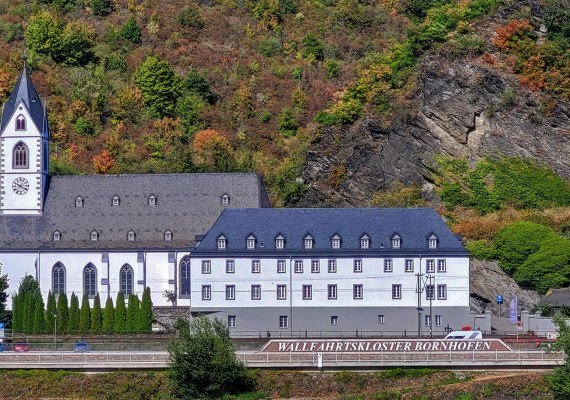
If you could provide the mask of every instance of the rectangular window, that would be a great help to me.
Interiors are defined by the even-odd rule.
[[[284,239],[276,239],[275,242],[276,245],[276,249],[284,249]]]
[[[277,273],[286,273],[286,261],[284,260],[278,260],[277,263]]]
[[[446,271],[446,261],[445,259],[441,259],[439,260],[438,261],[438,266],[437,271],[440,273],[445,273]]]
[[[301,260],[295,260],[294,268],[294,272],[297,273],[303,273],[303,261]]]
[[[328,272],[331,273],[336,273],[337,271],[337,267],[336,260],[332,259],[331,259],[329,260],[328,261]]]
[[[260,273],[260,260],[252,260],[252,273]]]
[[[414,272],[414,260],[412,259],[406,259],[405,262],[405,272]]]
[[[385,322],[385,316],[383,315],[378,315],[378,324],[384,324]]]
[[[283,315],[279,316],[279,328],[284,329],[284,328],[288,328],[288,316],[286,315]]]
[[[337,285],[335,284],[329,284],[328,287],[328,299],[331,300],[336,300],[337,298]]]
[[[202,274],[210,274],[211,272],[211,261],[209,260],[202,260],[201,267],[202,265]]]
[[[235,261],[233,260],[226,260],[226,273],[235,273]]]
[[[277,285],[277,300],[286,300],[286,285]]]
[[[218,239],[218,249],[222,250],[226,248],[226,240],[224,239]]]
[[[303,285],[302,288],[302,296],[303,300],[311,300],[312,298],[312,285]]]
[[[362,249],[368,249],[369,247],[369,240],[367,239],[362,239],[360,240],[361,248]]]
[[[247,239],[247,249],[255,249],[255,239]]]
[[[261,298],[261,285],[251,285],[251,299],[254,300],[260,300]]]
[[[362,260],[354,260],[354,272],[357,273],[361,273],[363,269],[362,264]]]
[[[425,326],[430,326],[431,324],[431,316],[429,315],[425,315]]]
[[[337,326],[338,324],[338,316],[331,316],[331,325],[333,326]]]
[[[435,326],[442,326],[442,315],[435,315]]]
[[[312,260],[311,265],[311,272],[314,273],[319,273],[320,271],[320,264],[319,260]]]
[[[446,300],[447,296],[447,285],[445,284],[441,284],[443,285],[437,285],[437,290],[438,300]]]
[[[426,260],[426,273],[434,273],[435,271],[435,260],[431,259],[427,259],[429,260]]]
[[[340,249],[340,239],[332,239],[332,248],[335,249]]]
[[[312,249],[313,247],[313,240],[311,239],[305,239],[304,242],[305,249]]]
[[[396,249],[400,248],[400,239],[392,239],[392,248]]]
[[[426,300],[435,300],[435,289],[434,285],[427,285],[425,286]]]
[[[236,315],[228,315],[228,328],[235,328],[236,326]]]
[[[431,238],[428,240],[428,244],[430,249],[434,249],[437,248],[437,239],[433,238]]]
[[[235,285],[226,285],[226,300],[235,300]]]
[[[361,284],[357,284],[353,285],[353,299],[363,299],[363,285]]]
[[[390,259],[385,259],[384,262],[384,272],[388,272],[389,273],[393,271],[392,264],[392,260]]]
[[[402,285],[400,284],[393,284],[392,287],[392,299],[401,299],[402,293]]]
[[[211,285],[202,285],[202,300],[211,300]]]

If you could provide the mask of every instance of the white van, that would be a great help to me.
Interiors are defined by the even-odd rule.
[[[482,332],[480,331],[473,331],[470,330],[466,331],[453,331],[448,334],[444,339],[457,340],[466,340],[483,339]]]

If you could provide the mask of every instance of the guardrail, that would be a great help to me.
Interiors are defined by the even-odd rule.
[[[117,352],[75,353],[69,352],[65,353],[61,352],[55,353],[51,352],[9,353],[0,353],[0,368],[5,369],[77,369],[81,370],[106,369],[143,369],[147,368],[160,369],[167,368],[169,361],[169,354],[165,352],[128,352],[130,353]]]

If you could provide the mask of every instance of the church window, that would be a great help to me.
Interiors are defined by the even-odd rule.
[[[28,160],[28,148],[24,142],[18,142],[14,148],[13,155],[13,168],[20,169],[27,168],[29,167]]]
[[[23,115],[19,115],[16,119],[16,130],[26,130],[26,120],[24,116]]]
[[[58,296],[65,293],[65,267],[61,262],[57,262],[54,266],[52,270],[52,291],[55,296]]]
[[[84,201],[82,197],[81,198],[80,196],[76,198],[75,202],[75,206],[78,207],[83,207],[83,205]]]
[[[180,264],[180,296],[190,296],[190,259],[188,256],[184,256]]]
[[[54,233],[53,231],[53,237],[52,235],[53,241],[59,242],[61,239],[61,233],[59,231],[55,231]]]
[[[114,196],[112,199],[112,205],[115,206],[119,206],[120,204],[120,198],[118,196]]]
[[[152,206],[156,205],[156,196],[152,195],[150,197],[149,195],[148,201],[148,205]]]
[[[90,240],[94,242],[98,240],[98,235],[99,235],[97,231],[92,231],[90,234]]]
[[[131,265],[125,264],[120,271],[120,289],[122,293],[126,296],[133,294],[133,271]]]
[[[127,235],[128,237],[128,241],[135,241],[135,236],[136,238],[135,232],[131,230],[132,231],[129,231]]]
[[[164,233],[164,240],[167,241],[172,241],[172,232],[168,230]]]
[[[83,274],[84,286],[84,293],[89,297],[95,297],[97,290],[97,283],[96,274],[97,274],[95,266],[90,263],[84,268]]]

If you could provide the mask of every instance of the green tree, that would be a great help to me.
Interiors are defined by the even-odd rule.
[[[34,306],[35,308],[33,324],[33,334],[42,334],[46,333],[46,328],[45,313],[44,302],[41,294],[35,298]]]
[[[544,9],[544,23],[547,29],[547,34],[549,38],[560,43],[562,47],[567,47],[570,43],[570,13],[567,0],[547,0]]]
[[[136,44],[140,43],[141,39],[141,29],[138,25],[134,16],[131,16],[127,22],[122,26],[118,33],[119,38],[124,41],[132,44]]]
[[[187,91],[198,95],[205,101],[211,104],[215,104],[217,97],[211,90],[210,83],[202,74],[195,70],[191,69],[184,78],[182,83],[183,89]]]
[[[63,334],[67,332],[69,321],[69,308],[67,294],[63,292],[59,294],[57,305],[57,331]]]
[[[54,61],[73,66],[83,66],[91,62],[94,58],[93,48],[95,44],[96,33],[92,28],[78,22],[69,22],[62,31],[62,52],[59,54],[52,55]]]
[[[12,297],[12,328],[14,332],[22,332],[23,317],[21,309],[22,305],[21,298],[15,293]]]
[[[26,293],[24,296],[24,314],[23,329],[24,333],[29,334],[34,333],[34,323],[35,309],[36,297],[31,293]]]
[[[97,293],[94,299],[93,306],[91,313],[91,325],[90,329],[92,334],[97,334],[101,333],[102,329],[103,318],[99,293]],[[112,309],[112,302],[111,307]]]
[[[107,298],[103,315],[102,332],[103,334],[113,333],[115,330],[114,325],[115,327],[115,312],[112,299],[111,297],[107,297]]]
[[[71,334],[75,334],[79,332],[79,324],[80,316],[79,301],[77,297],[73,291],[70,299],[69,314],[69,318],[67,332]]]
[[[9,280],[7,275],[0,275],[0,320],[1,322],[5,322],[6,316],[6,305],[8,297],[7,290],[9,287],[9,283],[8,285]]]
[[[153,315],[153,306],[151,296],[151,291],[149,287],[146,287],[143,293],[140,312],[137,325],[140,332],[150,333],[152,329]]]
[[[55,297],[51,290],[50,290],[48,294],[47,300],[46,319],[45,317],[46,323],[46,333],[54,332],[55,320],[55,316],[57,312],[57,309]]]
[[[251,381],[248,377],[246,367],[236,358],[234,346],[230,338],[228,328],[219,320],[212,321],[205,316],[193,319],[188,330],[181,330],[181,339],[173,342],[169,345],[171,378],[178,396],[182,399],[211,398],[220,398],[224,395],[248,391],[252,386]]]
[[[150,116],[154,118],[174,115],[176,101],[180,94],[181,90],[180,80],[171,65],[157,56],[150,56],[137,68],[134,74],[134,79],[135,83],[141,91],[143,102]]]
[[[104,16],[108,15],[111,11],[111,0],[90,0],[89,5],[90,3],[91,9],[93,14],[97,16]]]
[[[45,11],[31,16],[25,31],[26,44],[31,51],[41,54],[48,55],[60,54],[63,48],[62,37],[62,32],[65,25],[64,22],[54,15],[47,11]]]
[[[41,293],[37,281],[30,275],[25,275],[21,281],[16,295],[14,299],[13,314],[13,318],[15,325],[14,329],[19,332],[28,333],[28,334],[33,333],[34,329],[35,303],[37,298],[41,296]]]
[[[126,314],[126,331],[132,333],[137,332],[138,329],[137,322],[139,318],[140,308],[140,301],[137,295],[131,294],[128,298],[128,304]]]
[[[126,317],[125,300],[123,292],[119,291],[117,295],[115,313],[114,329],[115,333],[121,334],[126,332]]]
[[[302,43],[303,47],[302,54],[303,58],[310,60],[324,60],[324,47],[321,41],[313,34],[309,34],[303,39]]]
[[[558,338],[556,344],[558,348],[564,352],[565,356],[565,364],[555,368],[554,372],[547,377],[551,389],[554,395],[554,400],[566,400],[570,398],[570,361],[569,357],[570,353],[570,328],[565,319],[560,316],[554,317],[554,322],[558,328]]]
[[[178,14],[178,21],[181,26],[190,27],[197,29],[202,29],[204,26],[204,21],[202,17],[198,8],[189,7],[185,9]]]
[[[91,329],[91,312],[90,307],[89,300],[86,294],[84,292],[82,299],[80,311],[79,332],[83,335],[88,334]]]
[[[204,110],[206,107],[205,101],[198,95],[194,93],[191,93],[178,100],[176,107],[176,114],[180,116],[182,124],[185,129],[187,134],[190,135],[201,129],[204,122]]]

